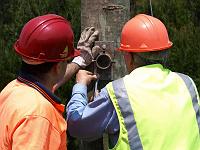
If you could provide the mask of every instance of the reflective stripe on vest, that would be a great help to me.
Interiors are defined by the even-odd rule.
[[[112,82],[107,85],[108,92],[117,113],[120,126],[120,132],[118,141],[116,145],[113,149],[120,150],[159,150],[200,150],[199,122],[200,118],[199,113],[198,94],[195,86],[190,78],[184,75],[175,73],[163,68],[161,65],[148,65],[150,66],[141,67],[135,70],[129,75],[121,79]]]
[[[194,110],[195,110],[197,122],[198,122],[199,130],[200,133],[200,113],[199,100],[199,96],[195,85],[192,79],[185,75],[180,73],[177,74],[182,78],[186,85],[190,93],[192,100]]]
[[[131,150],[133,149],[136,150],[142,150],[142,145],[138,133],[137,129],[136,124],[133,113],[128,97],[123,80],[124,79],[120,79],[113,82],[113,90],[116,91],[115,94],[115,96],[117,99],[118,104],[120,108],[120,110],[124,110],[120,112],[123,118],[123,123],[125,126],[128,136],[127,142],[129,143],[130,147]],[[124,148],[122,149],[124,150]],[[121,88],[118,88],[119,87]]]

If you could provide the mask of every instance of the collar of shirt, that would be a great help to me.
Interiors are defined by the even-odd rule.
[[[25,72],[20,71],[18,75],[17,80],[35,89],[43,95],[57,110],[62,113],[64,112],[65,105],[61,104],[61,99],[54,94],[43,85],[36,80],[33,76]]]

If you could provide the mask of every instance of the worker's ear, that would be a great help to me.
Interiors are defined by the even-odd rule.
[[[52,68],[51,70],[53,73],[54,74],[59,74],[61,67],[61,63],[59,62],[57,63],[55,63]]]
[[[133,58],[134,58],[132,53],[128,52],[124,52],[124,58],[127,70],[129,73],[133,71],[132,70],[134,69],[134,62]]]

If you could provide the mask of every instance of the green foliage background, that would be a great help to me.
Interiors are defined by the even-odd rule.
[[[71,22],[75,35],[75,41],[76,43],[80,35],[80,10],[80,6],[81,0],[1,0],[0,3],[0,80],[1,78],[0,87],[0,91],[9,82],[16,77],[17,72],[20,65],[20,61],[19,57],[15,54],[13,49],[13,45],[19,35],[20,31],[25,23],[32,18],[41,15],[49,13],[55,13],[62,16],[66,18]],[[181,72],[186,74],[192,77],[196,83],[196,84],[200,92],[200,0],[152,0],[154,16],[158,18],[163,21],[166,26],[169,32],[169,36],[174,45],[171,50],[169,64],[170,69],[177,72]],[[135,0],[134,3],[134,15],[140,13],[149,13],[149,1],[145,0]],[[63,103],[70,97],[71,89],[73,84],[73,80],[67,84],[60,89],[57,94],[63,99]],[[77,141],[69,137],[69,149],[78,149]]]

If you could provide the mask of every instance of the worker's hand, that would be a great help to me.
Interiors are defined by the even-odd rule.
[[[99,33],[94,27],[89,27],[85,29],[84,30],[81,34],[81,36],[77,45],[77,49],[79,49],[81,53],[80,56],[75,57],[72,62],[76,63],[77,64],[81,67],[84,68],[90,64],[95,56],[94,56],[92,52],[92,48],[94,45],[95,40],[97,40]]]
[[[90,84],[92,80],[96,80],[97,78],[98,77],[91,72],[84,70],[79,70],[77,74],[76,75],[76,82],[81,84],[88,85]]]

